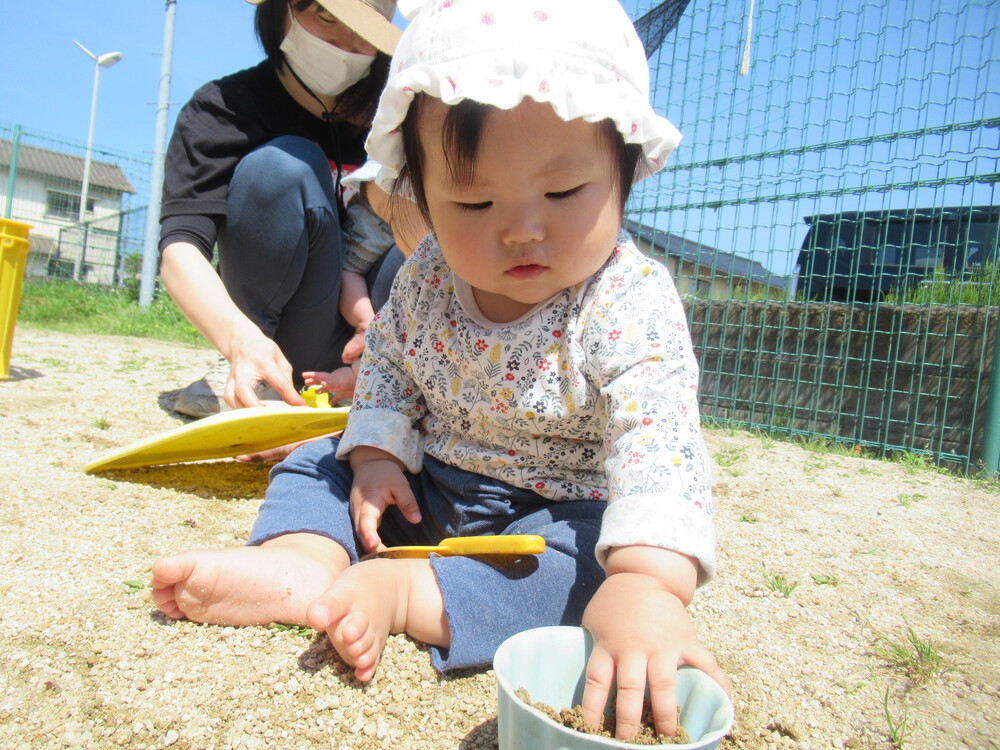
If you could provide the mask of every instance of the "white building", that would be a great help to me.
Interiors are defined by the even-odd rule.
[[[84,224],[79,223],[84,157],[19,143],[14,155],[12,141],[0,138],[0,214],[31,225],[31,247],[26,266],[25,275],[66,278],[115,286],[121,272],[124,259],[122,229],[123,203],[136,191],[122,170],[115,164],[92,159]],[[11,177],[12,156],[15,160],[13,181]]]

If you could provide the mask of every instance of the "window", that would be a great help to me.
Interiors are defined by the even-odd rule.
[[[79,194],[72,194],[49,190],[46,199],[46,216],[75,220],[79,218],[80,198]],[[95,200],[88,196],[87,203],[87,212],[93,214],[95,206]]]

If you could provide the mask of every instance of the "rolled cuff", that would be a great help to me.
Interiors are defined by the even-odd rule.
[[[706,584],[716,573],[715,531],[712,517],[689,500],[681,498],[670,498],[657,494],[637,494],[617,499],[610,503],[603,516],[601,533],[595,551],[598,562],[604,567],[611,547],[639,545],[663,548],[693,557],[699,562],[698,585]]]
[[[407,416],[389,409],[352,409],[336,455],[338,459],[346,459],[353,448],[360,446],[368,446],[378,448],[391,454],[401,461],[409,472],[416,474],[422,470],[423,440],[421,435],[413,426]]]

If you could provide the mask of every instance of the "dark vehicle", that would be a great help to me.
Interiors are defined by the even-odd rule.
[[[799,255],[799,291],[807,298],[830,301],[878,302],[889,290],[904,291],[940,270],[960,280],[981,271],[985,265],[997,259],[999,205],[970,207],[881,210],[818,215],[804,218],[810,226]]]

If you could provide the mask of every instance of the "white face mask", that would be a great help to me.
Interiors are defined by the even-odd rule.
[[[367,75],[375,56],[348,52],[309,33],[290,12],[291,26],[280,47],[293,71],[312,92],[319,95],[336,96]]]

